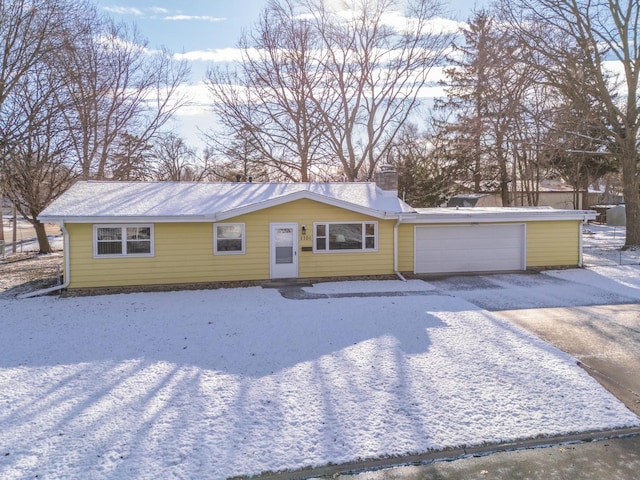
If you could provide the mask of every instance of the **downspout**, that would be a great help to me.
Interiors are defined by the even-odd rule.
[[[581,268],[583,267],[583,225],[588,223],[586,216],[585,217],[579,227],[579,258],[578,267]]]
[[[70,266],[69,243],[69,235],[63,220],[60,225],[63,235],[64,269],[64,283],[56,286],[19,295],[17,295],[17,298],[22,299],[45,295],[57,291],[65,289],[70,285]]]
[[[401,222],[401,215],[399,215],[394,227],[393,242],[394,250],[393,254],[394,256],[393,260],[394,264],[394,272],[399,279],[405,282],[407,281],[399,271],[398,268],[398,229]]]

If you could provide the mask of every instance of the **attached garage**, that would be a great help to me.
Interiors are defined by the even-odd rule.
[[[466,225],[415,226],[415,273],[423,274],[469,272],[511,271],[525,270],[526,266],[526,224],[468,224]]]

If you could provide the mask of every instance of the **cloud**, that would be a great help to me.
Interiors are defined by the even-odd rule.
[[[202,15],[186,15],[178,11],[174,14],[167,8],[155,6],[143,9],[125,6],[106,6],[102,8],[109,13],[120,15],[133,15],[141,17],[152,15],[152,18],[159,18],[155,15],[161,15],[163,20],[174,21],[197,21],[218,22],[228,20],[224,17],[217,17]]]
[[[211,115],[211,110],[210,105],[212,101],[208,87],[204,82],[200,82],[196,83],[183,83],[178,88],[177,97],[183,96],[191,100],[177,111],[176,115],[180,117],[188,117],[206,114]]]
[[[235,48],[224,48],[222,49],[217,49],[197,50],[181,53],[174,54],[174,58],[179,60],[210,62],[230,62],[241,61],[243,57],[243,50]]]
[[[455,34],[459,33],[461,28],[467,25],[465,22],[460,22],[453,20],[441,17],[433,17],[429,22],[431,29],[434,33],[444,33],[442,34],[450,33]]]
[[[182,14],[178,15],[164,16],[164,20],[177,21],[201,21],[218,22],[227,20],[226,18],[222,17],[203,16],[193,15],[185,15]]]
[[[104,10],[110,13],[124,15],[131,15],[142,16],[143,12],[139,9],[134,7],[114,6],[104,6]]]

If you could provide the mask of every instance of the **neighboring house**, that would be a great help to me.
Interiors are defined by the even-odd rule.
[[[477,194],[462,194],[456,195],[449,199],[447,203],[447,207],[495,207],[502,206],[502,201],[499,195],[495,195],[486,193],[481,193]]]
[[[518,190],[515,194],[515,206],[529,205],[530,198],[537,198],[537,206],[548,206],[557,209],[581,209],[585,207],[584,202],[587,192],[583,190],[576,192],[574,187],[561,180],[562,179],[546,179],[541,182],[535,193],[528,194],[524,184],[518,184]],[[498,192],[489,194],[497,206],[503,206],[502,201],[501,194]],[[510,192],[512,198],[514,193]],[[488,202],[485,206],[489,206]]]
[[[413,209],[397,197],[395,172],[385,171],[380,174],[378,183],[282,183],[78,182],[38,216],[42,222],[59,222],[65,236],[65,287],[72,288],[165,285],[279,279],[321,278],[462,272],[517,271],[535,267],[581,266],[581,223],[596,216],[594,212],[540,208],[468,208]]]

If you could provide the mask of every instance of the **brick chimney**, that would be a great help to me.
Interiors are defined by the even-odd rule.
[[[398,195],[398,173],[392,165],[388,164],[382,164],[378,172],[376,172],[375,178],[375,182],[378,188],[379,188],[385,193],[392,194],[396,196]]]

